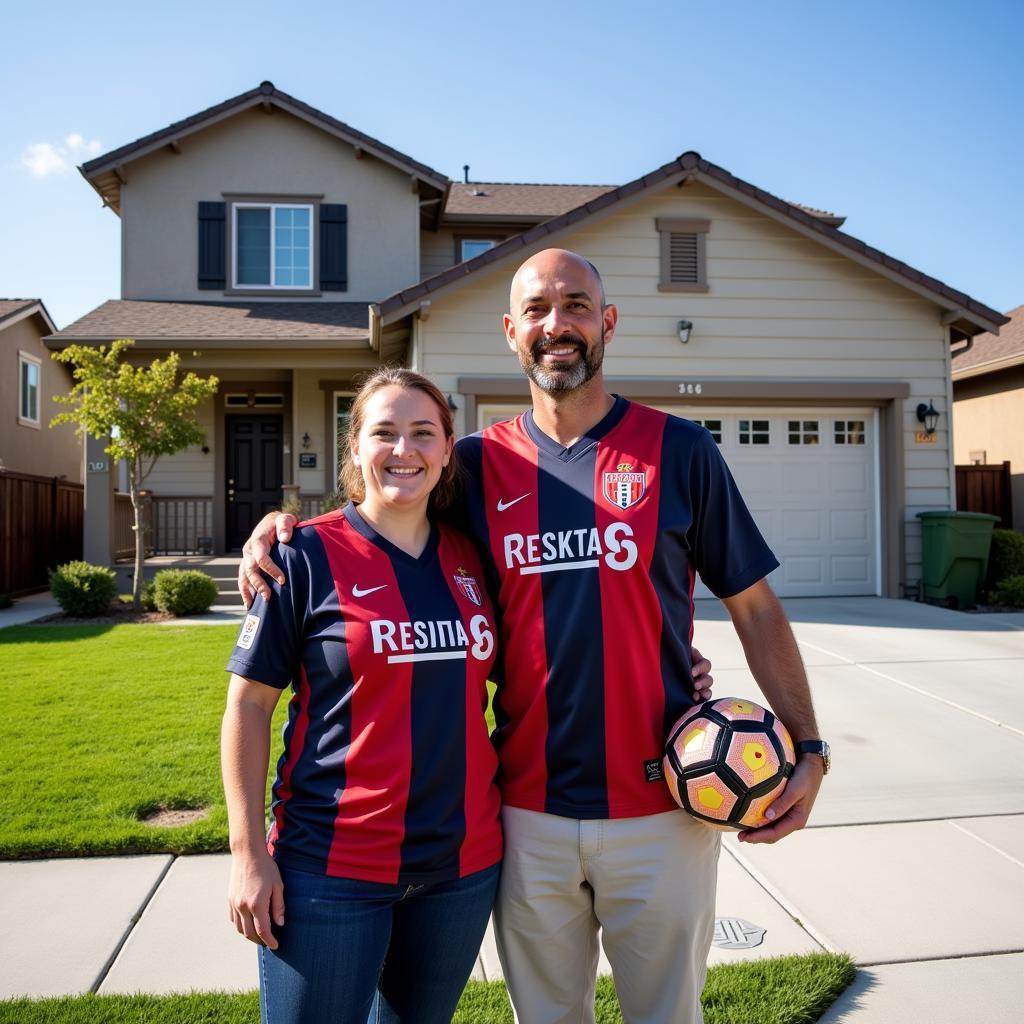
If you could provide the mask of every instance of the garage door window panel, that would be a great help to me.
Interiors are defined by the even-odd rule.
[[[866,439],[865,424],[863,420],[835,420],[834,425],[834,444],[844,446],[850,446],[865,445]]]
[[[766,419],[739,419],[738,424],[738,441],[741,446],[766,446],[771,444],[771,422]]]
[[[693,421],[696,425],[701,426],[708,430],[716,444],[721,445],[723,437],[722,432],[722,419],[694,419]]]
[[[820,442],[819,421],[815,420],[788,420],[788,445],[818,445]]]

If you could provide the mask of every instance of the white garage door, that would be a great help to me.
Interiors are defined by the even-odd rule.
[[[880,562],[878,493],[877,416],[871,409],[786,409],[665,407],[667,411],[698,421],[713,433],[763,534],[782,565],[768,578],[780,597],[870,595],[879,594]],[[702,584],[698,584],[695,597],[713,596]]]

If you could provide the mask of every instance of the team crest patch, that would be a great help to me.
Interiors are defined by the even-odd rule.
[[[467,574],[466,570],[460,567],[457,573],[452,577],[461,593],[476,606],[482,606],[482,596],[480,588],[475,578]]]
[[[259,617],[250,613],[246,618],[243,624],[236,646],[246,650],[250,648],[254,642],[255,636],[261,621]]]
[[[627,509],[639,502],[646,492],[646,471],[635,472],[631,463],[619,463],[615,472],[605,472],[603,476],[603,495],[613,505],[622,509]]]

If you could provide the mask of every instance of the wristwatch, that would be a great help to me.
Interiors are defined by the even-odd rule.
[[[804,754],[812,754],[820,756],[823,762],[824,770],[823,774],[827,775],[830,769],[831,763],[831,753],[829,744],[825,741],[819,739],[817,740],[805,740],[795,744],[795,750],[798,756]]]

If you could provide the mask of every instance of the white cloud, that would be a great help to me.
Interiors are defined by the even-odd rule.
[[[29,144],[21,155],[21,164],[29,170],[34,177],[43,177],[65,173],[70,170],[73,162],[95,156],[101,152],[102,146],[99,140],[87,140],[77,132],[67,135],[62,145],[44,142]]]

